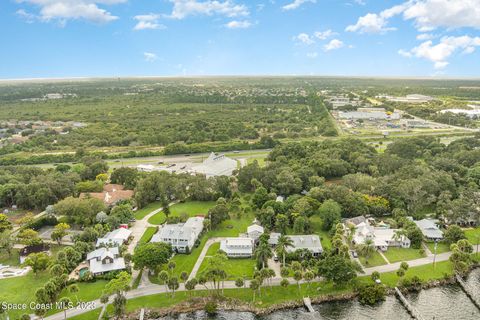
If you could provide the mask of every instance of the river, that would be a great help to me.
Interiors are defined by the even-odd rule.
[[[388,296],[385,301],[372,307],[361,305],[357,300],[325,303],[314,305],[315,313],[309,313],[303,308],[278,311],[267,316],[259,317],[247,312],[220,312],[214,317],[209,317],[202,311],[189,314],[183,314],[173,317],[162,318],[162,320],[202,320],[206,319],[219,320],[282,320],[286,319],[307,320],[319,319],[332,320],[365,320],[370,319],[405,320],[412,319],[405,309],[395,296]],[[407,300],[418,310],[425,320],[433,319],[438,320],[475,320],[480,319],[480,312],[458,285],[446,285],[425,290],[418,293],[411,293],[406,296]],[[480,297],[480,269],[476,269],[469,276],[466,281],[475,294]]]

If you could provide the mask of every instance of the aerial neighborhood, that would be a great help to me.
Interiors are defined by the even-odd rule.
[[[67,132],[79,146],[65,145],[59,133],[36,133],[21,145],[9,144],[0,160],[0,304],[28,306],[23,309],[2,309],[12,319],[139,319],[156,319],[164,315],[202,310],[214,318],[220,308],[258,313],[302,305],[309,312],[321,311],[315,302],[358,299],[358,309],[392,303],[386,296],[395,293],[402,311],[420,318],[425,309],[410,293],[426,294],[431,286],[450,284],[464,289],[455,291],[476,309],[475,277],[480,260],[480,137],[476,129],[446,123],[441,112],[427,116],[416,109],[440,103],[432,88],[432,97],[398,89],[385,96],[383,89],[359,81],[358,88],[337,87],[324,80],[308,90],[304,82],[277,79],[284,89],[254,90],[250,82],[237,82],[246,89],[239,92],[226,85],[223,92],[205,82],[205,88],[192,80],[170,84],[167,89],[149,81],[122,89],[116,99],[133,103],[143,95],[176,99],[172,92],[187,94],[201,112],[180,124],[174,121],[184,110],[173,102],[174,116],[162,107],[151,114],[152,120],[133,107],[104,113],[112,122],[125,116],[141,119],[150,128],[138,127],[138,133],[127,132],[136,125],[125,117],[128,128],[117,123],[118,134],[111,136],[105,132],[85,140],[82,135],[104,129],[93,121]],[[183,137],[180,142],[167,126],[157,129],[157,113],[169,119]],[[34,306],[56,304],[90,303],[91,309],[72,308],[48,309]],[[234,104],[242,114],[224,118],[223,108],[228,108],[216,99]],[[23,102],[49,105],[60,99],[53,98]],[[206,122],[204,113],[208,114],[219,121]],[[66,101],[82,103],[82,95]],[[246,103],[253,97],[261,97],[256,104]],[[461,118],[473,126],[474,118]],[[111,91],[98,87],[108,97]],[[61,119],[71,121],[67,112]]]

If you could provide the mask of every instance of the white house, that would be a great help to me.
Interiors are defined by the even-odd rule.
[[[122,245],[126,243],[128,240],[132,232],[128,229],[124,228],[119,228],[115,230],[106,234],[103,238],[99,238],[97,241],[96,246],[97,248],[101,246],[112,247],[117,247]]]
[[[204,174],[208,178],[216,176],[230,176],[234,173],[232,172],[237,169],[237,161],[227,157],[224,155],[217,155],[212,152],[206,160],[202,164],[192,167],[191,171],[198,174]]]
[[[151,242],[163,242],[170,243],[175,251],[182,253],[186,253],[190,251],[194,246],[196,241],[200,235],[203,230],[204,217],[190,217],[185,223],[175,224],[169,224],[165,225],[152,237]]]
[[[90,272],[94,275],[100,275],[112,271],[122,270],[126,268],[124,258],[120,257],[118,247],[110,248],[105,248],[103,247],[91,252],[87,255],[87,260],[89,264],[89,268]]]
[[[443,239],[443,233],[439,228],[436,223],[435,220],[429,219],[423,219],[418,221],[414,221],[416,225],[417,225],[426,239],[431,240],[439,240]]]
[[[383,251],[387,251],[389,247],[396,247],[409,248],[411,243],[409,239],[404,235],[400,236],[397,240],[396,234],[399,229],[381,228],[376,228],[370,225],[368,220],[361,221],[358,217],[356,221],[360,221],[356,226],[355,233],[352,241],[356,244],[364,244],[368,240],[372,240],[375,248],[379,249]],[[352,221],[348,219],[348,223],[352,223]]]
[[[321,244],[320,239],[318,235],[291,235],[287,236],[293,241],[293,247],[287,247],[287,252],[295,252],[296,250],[305,249],[311,252],[314,257],[318,256],[323,252],[323,248]]]
[[[224,251],[228,257],[235,258],[248,258],[253,255],[254,245],[254,240],[250,238],[246,237],[230,237],[232,238],[227,238],[221,241],[220,246],[220,250]]]
[[[254,222],[255,223],[247,227],[247,236],[255,241],[257,241],[259,238],[264,232],[264,228]]]

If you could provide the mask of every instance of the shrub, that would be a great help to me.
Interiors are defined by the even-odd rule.
[[[207,314],[211,316],[211,315],[215,315],[217,313],[217,309],[218,307],[215,301],[210,301],[206,303],[204,309]]]
[[[357,289],[359,302],[362,304],[371,305],[373,305],[381,301],[384,301],[386,296],[386,290],[384,286],[383,285],[375,284],[371,284],[369,285],[365,285],[358,288]]]

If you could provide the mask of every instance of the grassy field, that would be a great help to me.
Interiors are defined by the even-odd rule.
[[[96,309],[80,315],[72,317],[69,317],[70,320],[97,320],[100,314],[102,309],[100,308],[98,308]]]
[[[478,228],[474,228],[465,230],[465,234],[469,242],[475,245],[480,243],[480,227]]]
[[[145,231],[138,243],[138,245],[146,243],[150,241],[152,237],[157,231],[157,227],[148,227]]]
[[[402,248],[395,248],[391,247],[393,248],[388,248],[388,250],[387,251],[383,253],[391,263],[396,262],[412,260],[421,258],[427,256],[424,254],[420,254],[420,250],[419,249],[407,248],[406,249]]]
[[[187,215],[190,217],[198,215],[206,215],[209,209],[215,205],[215,202],[208,201],[202,202],[204,201],[188,201],[190,202],[180,203],[176,204],[170,207],[170,216],[176,216]],[[147,221],[152,224],[159,225],[164,223],[166,219],[164,212],[163,211],[157,213]]]
[[[436,253],[438,254],[450,251],[450,245],[444,242],[441,242],[437,243],[437,248]],[[433,254],[434,252],[434,242],[426,242],[426,244],[429,249]]]
[[[378,266],[388,264],[378,252],[374,252],[374,254],[373,254],[367,259],[363,256],[359,256],[359,259],[362,265],[367,268],[370,267]]]
[[[228,276],[228,280],[234,280],[239,277],[243,277],[247,279],[252,279],[255,267],[255,260],[251,259],[229,259],[224,266]],[[207,262],[210,257],[216,254],[220,247],[220,243],[215,243],[211,245],[207,252],[206,258],[204,260],[199,270],[200,274],[207,266]]]
[[[5,301],[9,303],[23,303],[30,304],[30,302],[35,301],[35,293],[37,289],[41,287],[49,280],[50,276],[48,272],[42,272],[35,276],[32,271],[25,276],[0,280],[0,301]],[[90,301],[99,298],[106,283],[106,281],[99,281],[92,283],[78,283],[79,291],[76,296],[69,293],[65,290],[61,293],[60,297],[69,296],[75,304],[78,296],[78,301]],[[31,311],[18,310],[9,312],[9,316],[12,318],[17,318],[26,312],[31,314]]]
[[[137,220],[141,220],[142,219],[151,212],[162,207],[162,206],[161,202],[154,202],[149,204],[143,208],[135,212],[135,217]]]

